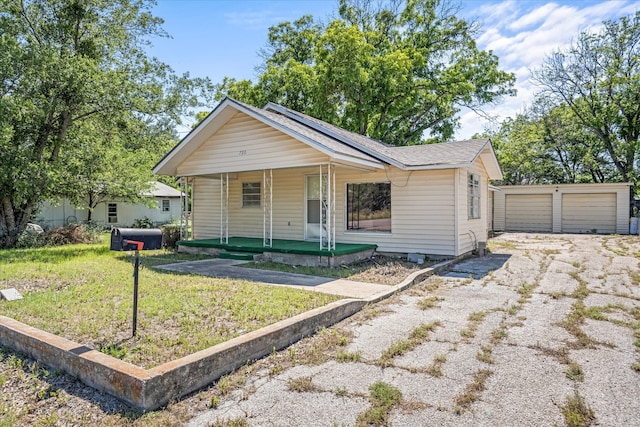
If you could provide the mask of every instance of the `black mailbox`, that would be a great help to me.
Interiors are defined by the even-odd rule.
[[[135,250],[140,247],[138,244],[132,242],[142,242],[143,244],[141,250],[154,250],[162,248],[162,231],[159,229],[146,229],[124,228],[113,228],[111,234],[111,241],[110,250],[121,251],[126,251]]]

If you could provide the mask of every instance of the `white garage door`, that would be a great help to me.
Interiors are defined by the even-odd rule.
[[[505,218],[506,226],[506,231],[521,231],[552,232],[552,194],[529,194],[523,195],[509,194],[505,196],[506,212]]]
[[[617,202],[615,193],[606,193],[604,194],[563,194],[562,201],[562,232],[573,233],[583,233],[587,232],[606,233],[616,233],[616,208]]]

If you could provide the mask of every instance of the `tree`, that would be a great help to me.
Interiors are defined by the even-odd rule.
[[[572,111],[565,105],[555,106],[551,104],[544,98],[537,98],[531,107],[516,116],[503,121],[499,131],[487,134],[492,140],[504,174],[503,183],[512,185],[527,184],[543,184],[605,182],[615,179],[616,175],[607,158],[600,149],[600,142],[574,119]]]
[[[173,128],[188,105],[196,103],[191,94],[199,83],[184,76],[176,76],[169,67],[143,52],[150,36],[166,36],[160,26],[162,21],[149,13],[151,2],[145,0],[0,0],[0,167],[0,247],[13,245],[42,201],[65,197],[78,202],[98,189],[134,198],[142,184],[151,180],[150,167],[174,137]],[[115,180],[128,191],[115,191]]]
[[[514,75],[499,70],[497,57],[490,52],[478,50],[474,40],[476,26],[456,17],[457,10],[448,1],[430,0],[390,1],[373,6],[371,2],[355,0],[340,0],[337,18],[325,25],[315,22],[311,16],[305,16],[293,22],[285,22],[270,28],[268,43],[262,54],[265,61],[258,69],[260,73],[256,83],[226,78],[216,87],[218,100],[227,95],[257,106],[273,101],[355,132],[396,145],[423,144],[426,133],[434,140],[445,140],[451,137],[458,124],[457,113],[462,106],[477,109],[513,92]]]
[[[551,55],[533,76],[542,88],[542,94],[555,102],[557,106],[565,106],[570,110],[572,120],[580,124],[591,136],[588,146],[596,159],[608,161],[615,170],[615,176],[600,176],[593,179],[605,178],[618,181],[637,182],[638,154],[640,131],[640,11],[633,16],[623,17],[616,21],[606,21],[602,30],[598,32],[583,32],[567,51],[558,51]]]

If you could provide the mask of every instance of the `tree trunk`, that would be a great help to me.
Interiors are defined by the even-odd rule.
[[[8,197],[3,197],[0,201],[0,247],[5,248],[15,247],[19,237],[25,229],[30,217],[30,208],[28,212],[15,212],[13,203],[11,201]]]

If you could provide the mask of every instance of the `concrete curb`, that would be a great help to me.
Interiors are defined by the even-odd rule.
[[[38,329],[4,316],[0,316],[0,344],[25,354],[55,369],[60,369],[76,377],[89,386],[108,393],[138,408],[145,410],[154,410],[175,399],[197,390],[249,362],[286,347],[323,327],[332,325],[362,309],[367,302],[363,300],[344,299],[301,314],[190,355],[147,370],[120,360],[69,340]]]
[[[324,327],[330,326],[356,313],[366,305],[381,301],[413,285],[459,261],[459,258],[442,262],[430,267],[413,273],[399,284],[366,299],[344,299],[276,323],[225,342],[148,370],[138,367],[77,343],[30,326],[4,316],[0,316],[0,344],[25,354],[55,369],[61,369],[76,377],[89,386],[108,393],[142,410],[154,410],[171,401],[210,384],[222,376],[233,371],[247,363],[260,358],[275,350],[280,350]]]

